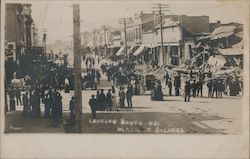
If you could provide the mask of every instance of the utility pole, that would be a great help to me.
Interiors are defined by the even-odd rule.
[[[167,58],[167,62],[168,60],[168,55],[166,55],[165,54],[165,51],[163,43],[163,23],[162,12],[166,11],[170,11],[169,10],[165,10],[169,8],[169,5],[157,3],[153,3],[153,5],[157,6],[156,7],[152,7],[152,9],[156,9],[158,10],[153,10],[153,12],[157,11],[159,13],[160,19],[160,31],[161,45],[160,60],[160,65],[163,65],[165,61],[164,58],[166,56]]]
[[[105,25],[104,24],[103,30],[104,28],[104,45],[105,53],[105,57],[107,54],[107,46],[106,35],[106,31],[107,29]]]
[[[129,56],[127,50],[127,30],[126,32],[127,28],[127,20],[130,20],[130,18],[122,18],[123,20],[123,22],[122,22],[124,26],[124,37],[125,35],[124,39],[125,51],[127,63],[129,60]]]
[[[81,70],[81,55],[80,50],[81,52],[80,26],[80,9],[79,4],[73,4],[73,34],[74,52],[74,94],[75,98],[76,116],[76,120],[75,129],[77,133],[81,133],[82,131],[82,89]]]
[[[93,33],[94,31],[93,37],[94,35],[93,39],[94,43],[94,48],[95,58],[97,53],[96,52],[97,48],[96,50],[96,29],[94,29]]]
[[[46,28],[44,28],[43,31],[43,35],[44,49],[44,54],[46,57],[46,41],[47,37]]]

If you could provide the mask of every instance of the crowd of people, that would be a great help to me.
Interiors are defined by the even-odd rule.
[[[38,88],[29,90],[30,91],[24,91],[24,92],[21,96],[21,91],[17,88],[12,87],[9,91],[9,104],[10,108],[9,111],[16,111],[16,106],[23,106],[23,115],[29,117],[39,117],[43,116],[46,118],[51,118],[53,122],[54,123],[52,123],[54,127],[57,127],[59,123],[62,119],[62,97],[60,93],[60,92],[55,89],[50,88],[46,93],[40,91],[42,90]],[[41,113],[41,106],[42,102],[44,105],[44,114]]]
[[[23,105],[23,113],[25,116],[38,117],[44,116],[46,118],[51,118],[53,126],[56,128],[62,119],[62,97],[60,92],[64,87],[65,93],[69,93],[70,85],[71,82],[69,76],[73,76],[73,70],[66,67],[68,66],[58,66],[48,63],[41,68],[45,78],[32,79],[30,91],[25,91],[22,95],[19,88],[12,87],[8,90],[10,111],[16,111],[16,105]],[[111,82],[112,88],[108,90],[101,89],[97,91],[95,95],[93,94],[89,100],[89,104],[92,113],[92,117],[96,119],[96,111],[114,111],[123,110],[126,108],[133,108],[132,96],[144,93],[137,93],[145,91],[145,85],[144,81],[134,76],[135,69],[133,64],[129,64],[125,62],[111,63],[110,64],[104,63],[101,66],[101,72],[98,71],[95,67],[95,58],[91,57],[86,57],[84,58],[87,70],[85,76],[92,77],[100,85],[101,73],[107,77],[107,80]],[[232,96],[236,95],[240,92],[242,87],[238,79],[230,76],[226,79],[213,79],[211,71],[206,75],[202,72],[194,73],[191,69],[189,74],[184,76],[179,72],[172,74],[167,71],[164,77],[165,85],[168,89],[168,96],[177,96],[184,95],[184,102],[190,102],[190,98],[202,97],[204,96],[203,91],[205,83],[206,84],[209,98],[222,98],[224,94]],[[163,101],[162,81],[158,79],[150,81],[152,82],[151,95],[151,99],[157,101]],[[76,116],[75,97],[72,97],[69,102],[70,120],[74,124]],[[44,103],[44,115],[41,111],[41,103]],[[183,80],[184,81],[183,93],[181,88]],[[97,63],[100,63],[99,58]],[[116,93],[116,87],[118,90]]]
[[[205,73],[200,71],[198,73],[194,73],[191,69],[189,73],[187,76],[181,76],[180,72],[176,74],[178,75],[172,75],[166,71],[166,75],[164,76],[165,80],[165,86],[168,87],[168,95],[171,96],[173,95],[172,91],[172,87],[174,87],[175,92],[175,96],[179,96],[181,87],[182,80],[185,81],[184,86],[183,97],[184,95],[184,101],[190,101],[190,97],[201,97],[201,99],[204,95],[203,92],[204,86],[206,83],[208,94],[207,98],[221,98],[226,95],[227,96],[235,96],[239,94],[242,90],[242,83],[240,83],[239,79],[235,76],[228,75],[227,77],[221,78],[212,78],[212,72]]]
[[[118,93],[118,97],[117,97],[115,89],[115,87],[110,88],[112,89],[107,90],[106,94],[104,93],[104,89],[98,90],[96,91],[96,95],[93,94],[90,99],[89,101],[89,105],[91,109],[92,114],[92,118],[96,118],[96,111],[118,111],[123,109],[126,108],[125,99],[127,102],[127,108],[132,108],[133,106],[132,98],[133,96],[133,90],[132,86],[128,86],[126,89],[126,91],[124,87],[120,87]],[[118,98],[120,99],[117,99]]]

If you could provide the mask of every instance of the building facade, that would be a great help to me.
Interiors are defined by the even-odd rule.
[[[32,42],[32,26],[33,20],[31,16],[31,4],[6,4],[5,30],[5,41],[6,45],[5,50],[6,58],[16,62],[19,63],[19,59],[20,55],[25,54],[26,50],[31,48],[33,43]]]
[[[158,52],[158,61],[162,64],[180,65],[187,60],[191,58],[192,54],[192,46],[193,48],[195,38],[204,34],[207,34],[209,31],[209,17],[207,16],[188,16],[182,15],[180,16],[176,15],[172,15],[170,16],[166,16],[164,17],[163,30],[163,41],[164,49],[163,54],[164,55],[160,56],[160,52]],[[156,42],[159,47],[161,44],[161,38],[160,27],[158,24],[156,27]]]

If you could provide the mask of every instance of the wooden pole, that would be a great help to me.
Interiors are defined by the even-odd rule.
[[[73,31],[74,55],[74,93],[75,97],[76,115],[76,120],[75,129],[77,133],[81,133],[82,131],[82,89],[81,70],[81,57],[80,50],[81,52],[80,28],[80,9],[79,4],[73,4]]]
[[[128,60],[129,56],[128,58],[127,45],[127,33],[126,29],[127,31],[126,18],[124,18],[124,29],[125,39],[125,43],[124,41],[125,45],[125,52],[127,63],[129,59]]]
[[[164,64],[164,61],[166,60],[162,59],[166,56],[164,53],[163,37],[163,27],[162,16],[162,12],[161,8],[162,10],[161,4],[159,4],[159,8],[160,20],[160,30],[161,44],[161,51],[160,56],[161,62],[160,60],[160,65]]]

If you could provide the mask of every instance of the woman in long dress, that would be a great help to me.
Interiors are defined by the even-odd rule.
[[[112,103],[112,110],[114,111],[118,111],[117,98],[117,97],[114,91],[113,90],[111,95]]]

